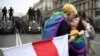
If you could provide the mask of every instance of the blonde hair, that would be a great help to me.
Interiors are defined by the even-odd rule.
[[[73,12],[76,14],[77,14],[77,10],[74,5],[70,3],[66,3],[63,7],[62,10],[64,13]]]

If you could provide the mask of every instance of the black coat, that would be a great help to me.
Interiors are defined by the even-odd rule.
[[[60,24],[60,25],[57,31],[57,35],[55,36],[60,36],[63,35],[71,33],[70,32],[70,28],[67,21],[63,20]]]

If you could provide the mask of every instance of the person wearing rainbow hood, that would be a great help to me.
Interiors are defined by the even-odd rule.
[[[46,39],[59,36],[67,34],[70,32],[69,29],[69,27],[68,22],[75,18],[77,14],[77,11],[74,5],[69,3],[67,3],[63,6],[62,11],[63,12],[57,12],[53,13],[49,19],[45,21],[47,22],[44,23],[42,34],[42,39]]]

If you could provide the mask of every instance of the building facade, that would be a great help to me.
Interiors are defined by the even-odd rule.
[[[43,13],[47,11],[51,11],[53,9],[53,5],[52,1],[54,0],[40,0],[37,4],[33,5],[33,7],[35,10],[39,8]]]
[[[80,1],[82,0],[77,0],[73,2],[72,2],[76,7],[78,11],[85,11],[85,12],[88,16],[92,17],[92,18],[97,16],[100,15],[100,0],[86,0]]]
[[[93,17],[92,18],[100,15],[100,0],[41,0],[41,3],[36,7],[40,6],[41,9],[44,14],[46,14],[46,16],[50,14],[54,11],[56,11],[61,10],[61,9],[64,4],[69,2],[75,5],[77,9],[77,10],[83,12],[81,11],[85,11],[85,12],[89,17]],[[42,4],[42,5],[41,6],[41,4]]]
[[[100,0],[65,0],[67,1],[62,0],[62,2],[66,2],[61,4],[63,5],[68,2],[69,2],[75,5],[78,11],[85,11],[85,12],[89,17],[93,17],[92,18],[100,15]],[[61,6],[59,6],[59,9],[61,9]]]

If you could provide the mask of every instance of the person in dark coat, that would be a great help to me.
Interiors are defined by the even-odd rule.
[[[31,7],[27,10],[29,11],[27,12],[29,20],[33,19],[32,18],[32,14],[33,16],[32,12],[32,8]]]
[[[3,13],[2,20],[5,18],[6,21],[7,16],[7,10],[5,6],[4,7],[2,10],[2,15]]]
[[[32,16],[31,20],[35,20],[36,16],[35,17],[36,12],[33,7],[32,12]]]
[[[12,7],[10,7],[9,12],[9,18],[12,19],[14,11]]]
[[[37,9],[36,13],[37,15],[37,21],[40,22],[41,18],[41,13],[40,9]]]

